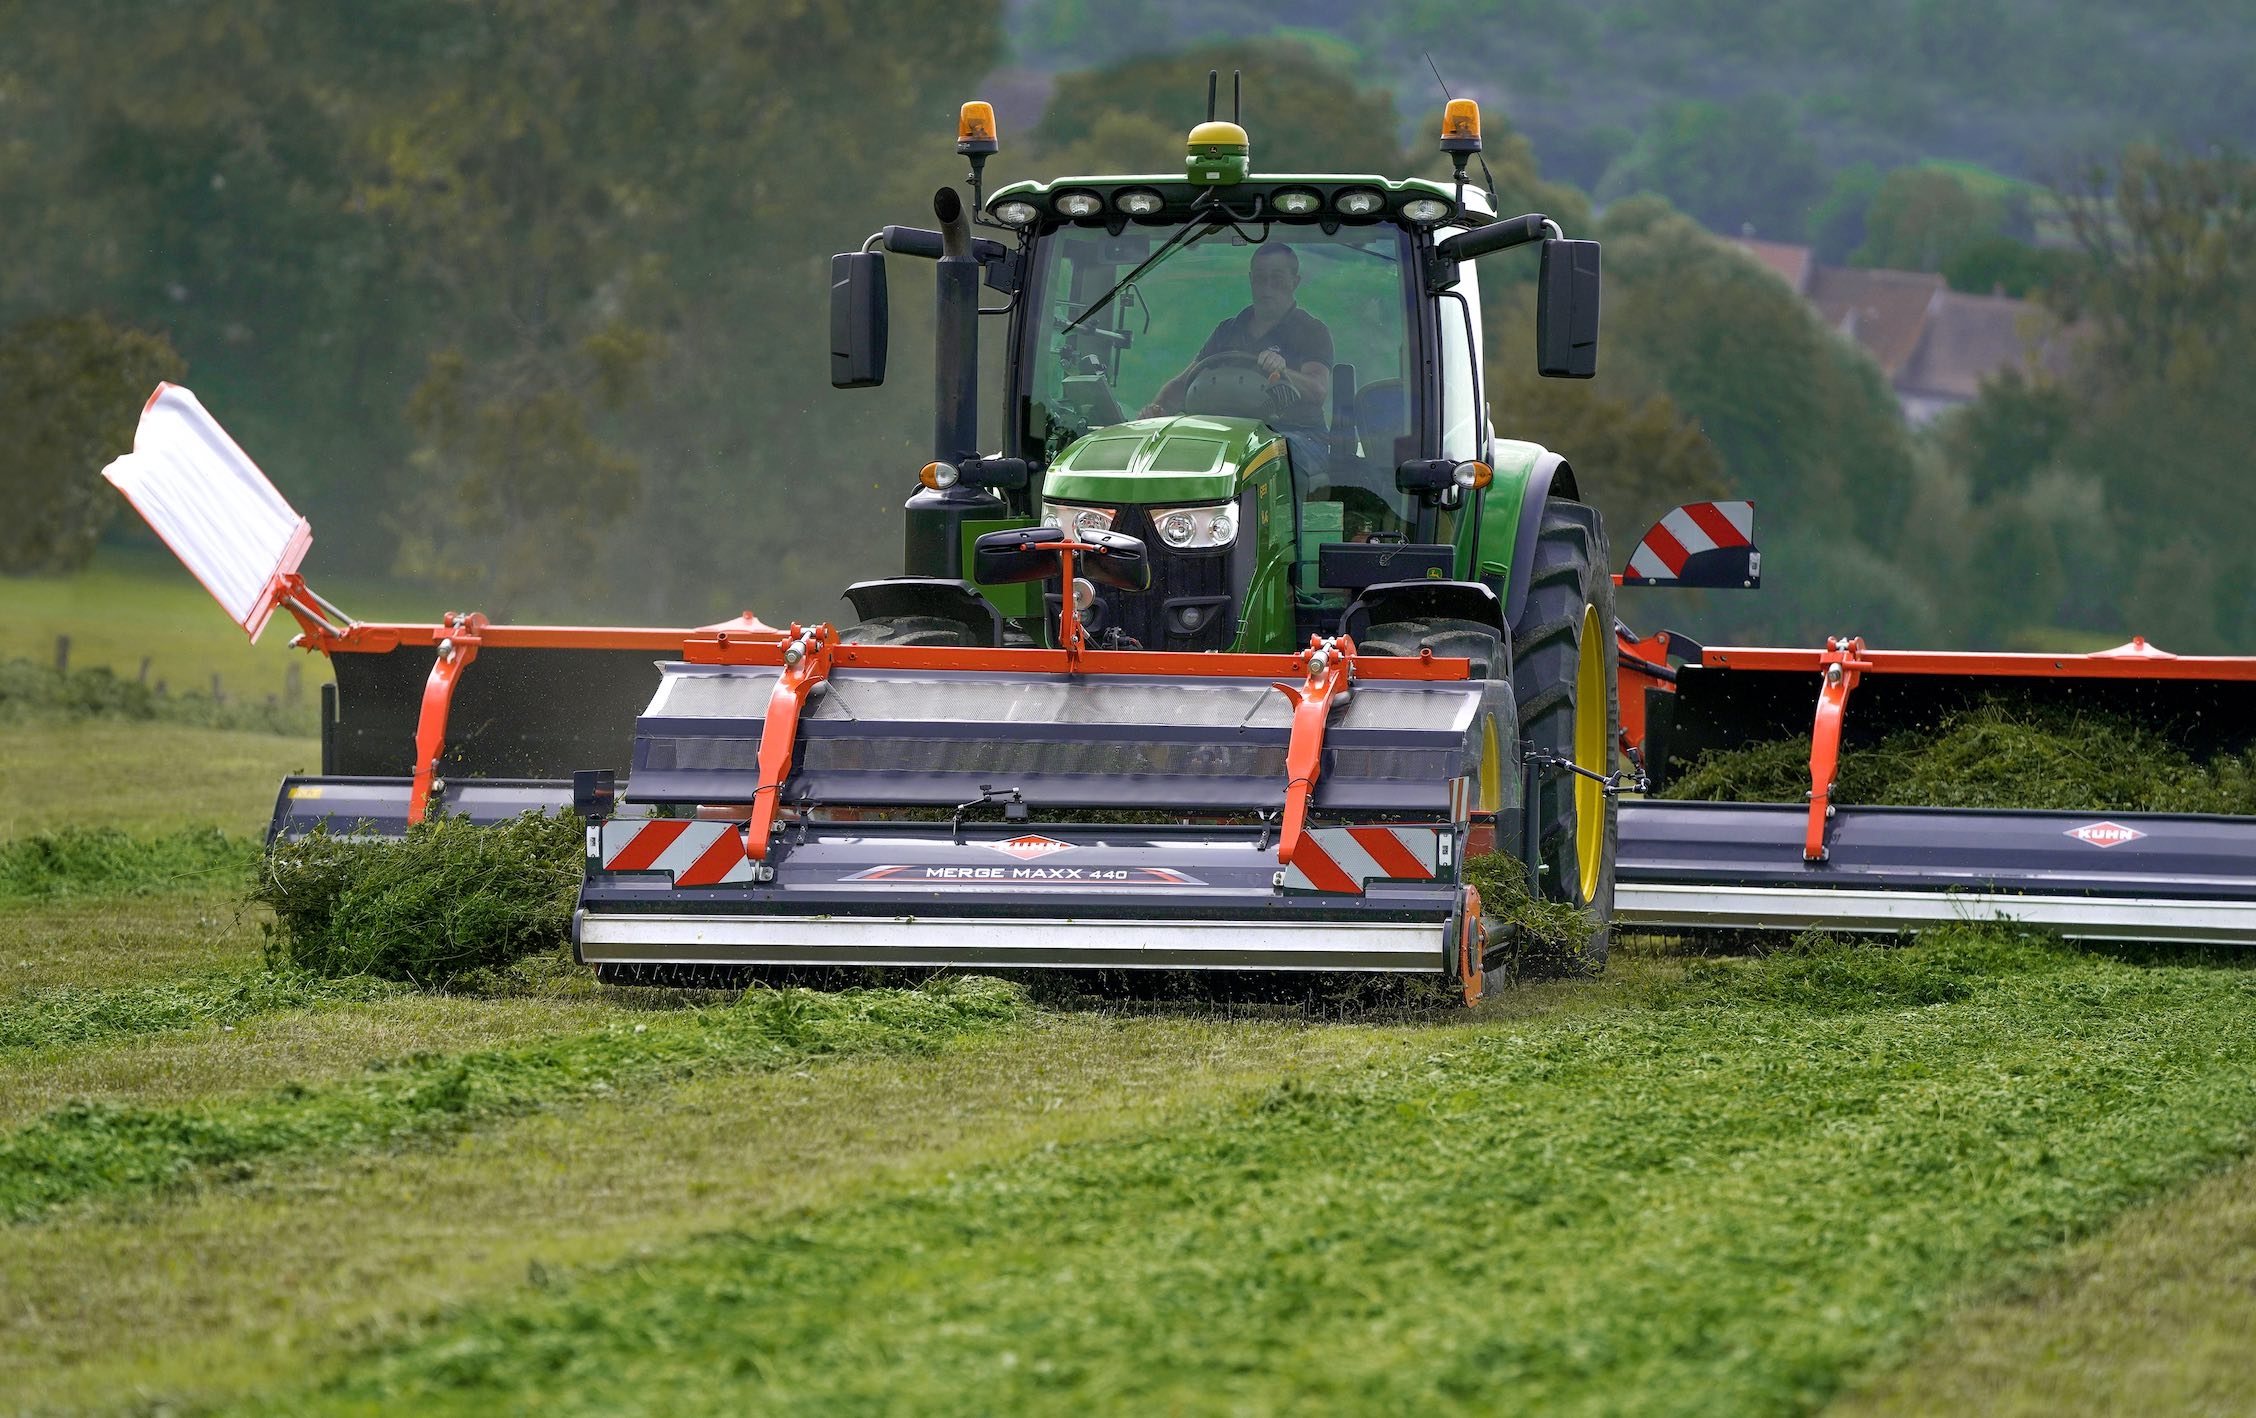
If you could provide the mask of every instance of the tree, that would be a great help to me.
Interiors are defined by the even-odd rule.
[[[57,575],[84,569],[104,526],[117,514],[121,499],[95,475],[105,463],[131,449],[138,411],[160,380],[180,379],[185,363],[162,337],[114,325],[96,314],[32,319],[0,334],[0,427],[9,433],[0,443],[0,492],[9,513],[0,523],[0,573]]]
[[[1596,192],[1602,202],[1645,192],[1661,195],[1714,231],[1736,235],[1747,229],[1777,239],[1791,239],[1805,232],[1813,210],[1827,189],[1827,180],[1813,147],[1802,135],[1786,102],[1774,94],[1759,94],[1727,107],[1699,100],[1666,104],[1656,111],[1629,152],[1612,164]]]
[[[1871,199],[1865,215],[1866,239],[1850,256],[1851,264],[1897,270],[1939,271],[1976,243],[2008,234],[2010,228],[2027,225],[2026,213],[2004,198],[1974,189],[1958,174],[1945,168],[1913,167],[1889,173]]]
[[[1181,170],[1184,136],[1204,118],[1208,71],[1220,70],[1219,115],[1231,117],[1231,73],[1243,72],[1244,112],[1255,170],[1266,172],[1392,172],[1400,166],[1400,121],[1391,92],[1384,85],[1364,84],[1348,68],[1301,39],[1206,44],[1179,53],[1136,57],[1102,68],[1061,76],[1033,139],[1048,154],[1076,153],[1085,165],[1071,170],[1133,172]],[[1155,150],[1116,151],[1089,144],[1109,120],[1117,133],[1134,132],[1140,140],[1165,132],[1170,141]],[[1118,124],[1122,116],[1143,120],[1131,127]]]

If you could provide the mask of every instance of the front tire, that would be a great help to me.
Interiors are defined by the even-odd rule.
[[[929,616],[881,617],[858,623],[845,629],[840,635],[841,643],[895,646],[973,646],[984,644],[965,623],[951,619]]]
[[[1587,505],[1552,496],[1542,508],[1525,604],[1512,629],[1513,674],[1522,743],[1601,775],[1611,773],[1620,724],[1614,639],[1614,601],[1608,548],[1598,512]],[[1591,779],[1556,769],[1542,778],[1538,808],[1545,898],[1575,904],[1590,918],[1582,962],[1593,973],[1603,968],[1608,949],[1618,834],[1617,808],[1613,797]]]

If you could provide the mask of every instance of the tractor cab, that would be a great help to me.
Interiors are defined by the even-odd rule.
[[[1182,172],[1018,182],[984,194],[981,178],[993,141],[992,117],[969,104],[958,149],[972,159],[971,204],[946,188],[935,198],[941,231],[888,228],[833,264],[833,379],[846,388],[883,379],[884,252],[940,258],[937,449],[908,505],[907,576],[848,591],[872,636],[899,643],[1044,644],[1067,588],[1058,583],[991,586],[976,580],[972,546],[980,534],[1038,526],[1131,536],[1145,544],[1149,587],[1080,586],[1085,632],[1108,649],[1272,651],[1338,632],[1361,591],[1406,580],[1477,582],[1485,493],[1499,454],[1484,403],[1480,301],[1473,257],[1526,242],[1544,243],[1545,372],[1582,376],[1595,366],[1596,244],[1565,241],[1540,214],[1498,223],[1489,195],[1463,181],[1462,162],[1478,148],[1477,109],[1453,104],[1458,181],[1249,172],[1250,142],[1237,124],[1211,121],[1192,130]],[[983,316],[1007,342],[997,446],[982,451],[975,376]],[[1513,485],[1504,522],[1516,521],[1525,488]]]

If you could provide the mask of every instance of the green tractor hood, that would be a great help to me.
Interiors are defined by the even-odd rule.
[[[1284,452],[1284,440],[1263,422],[1237,417],[1186,415],[1135,420],[1093,431],[1070,445],[1044,474],[1043,494],[1048,500],[1099,505],[1169,506],[1229,501],[1246,475]]]

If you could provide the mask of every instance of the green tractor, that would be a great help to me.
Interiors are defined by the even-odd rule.
[[[1524,821],[1539,835],[1543,894],[1590,910],[1602,933],[1612,896],[1616,828],[1608,778],[1618,731],[1613,593],[1605,531],[1561,454],[1495,434],[1488,417],[1477,258],[1533,244],[1540,263],[1536,354],[1542,376],[1586,379],[1595,373],[1600,279],[1598,243],[1568,239],[1541,213],[1497,219],[1490,196],[1464,178],[1480,142],[1477,108],[1460,99],[1446,113],[1441,146],[1457,167],[1455,181],[1253,172],[1244,128],[1211,119],[1192,131],[1182,172],[1018,182],[984,193],[984,164],[997,148],[987,105],[966,104],[957,149],[970,160],[970,206],[950,187],[935,195],[938,230],[888,227],[833,263],[833,384],[858,389],[884,381],[887,321],[885,253],[935,259],[938,269],[935,455],[906,505],[906,576],[854,585],[848,643],[936,647],[1049,646],[1070,594],[1091,647],[1178,656],[1219,652],[1285,654],[1344,633],[1363,655],[1461,657],[1514,692],[1520,749],[1548,761]],[[980,536],[1041,525],[1077,538],[1134,537],[1148,550],[1149,584],[1137,589],[1089,580],[985,584],[976,576]],[[983,450],[975,376],[982,319],[1004,332],[1004,426]],[[1490,762],[1480,776],[1492,800],[1515,765]]]

